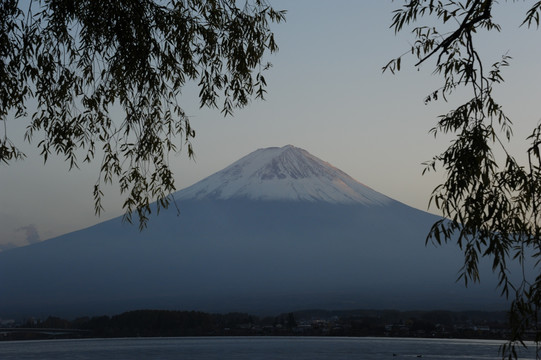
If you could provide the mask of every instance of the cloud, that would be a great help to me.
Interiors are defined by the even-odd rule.
[[[5,232],[6,229],[3,228],[4,232],[0,232],[0,252],[8,250],[14,248],[37,243],[42,240],[37,228],[34,224],[28,224],[30,225],[20,227],[11,232]],[[0,229],[2,229],[2,225],[0,220]]]
[[[26,242],[29,244],[33,244],[41,241],[39,234],[35,225],[31,224],[30,225],[24,226],[17,229],[17,231],[24,231],[26,235]]]

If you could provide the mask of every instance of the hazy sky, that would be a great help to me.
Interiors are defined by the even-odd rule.
[[[407,33],[396,35],[389,28],[393,9],[401,5],[403,1],[359,0],[326,1],[322,0],[272,0],[274,8],[288,10],[287,23],[274,26],[280,51],[267,59],[275,65],[265,76],[269,85],[266,101],[255,101],[247,108],[236,112],[234,117],[224,118],[218,110],[202,110],[198,108],[197,92],[188,87],[181,101],[191,118],[197,134],[193,143],[196,154],[196,161],[188,160],[184,152],[171,157],[176,174],[176,188],[182,189],[221,169],[258,148],[291,144],[304,149],[344,171],[359,181],[387,195],[414,207],[426,210],[430,193],[441,179],[441,174],[421,175],[423,162],[429,160],[448,145],[449,138],[435,139],[427,132],[434,126],[437,116],[449,110],[456,101],[464,99],[465,93],[457,93],[451,104],[441,103],[425,106],[423,100],[428,93],[440,86],[441,79],[431,74],[433,63],[427,63],[418,71],[412,68],[413,57],[403,63],[404,70],[396,75],[382,74],[381,69],[390,59],[408,50],[413,38]],[[118,187],[107,189],[106,211],[99,219],[93,212],[92,188],[98,177],[96,165],[68,172],[68,166],[60,159],[51,160],[44,167],[36,149],[24,144],[28,159],[6,166],[0,164],[0,249],[39,241],[82,228],[122,214]],[[512,147],[518,151],[526,148],[525,138],[541,117],[540,112],[541,76],[538,69],[541,59],[540,32],[519,28],[527,3],[502,2],[496,5],[496,19],[503,27],[503,32],[481,37],[479,47],[489,64],[497,61],[507,51],[513,58],[504,75],[506,82],[496,94],[515,124],[515,138]],[[22,130],[28,123],[10,121],[7,126],[13,141],[22,143]]]

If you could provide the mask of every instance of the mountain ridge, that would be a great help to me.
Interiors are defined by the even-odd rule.
[[[495,289],[496,279],[490,279],[467,290],[455,282],[463,256],[456,247],[425,247],[425,238],[431,226],[439,217],[405,205],[367,187],[301,149],[289,147],[256,150],[222,170],[175,194],[180,210],[180,217],[173,208],[150,216],[147,229],[142,232],[116,218],[36,244],[0,252],[0,317],[69,316],[97,315],[145,308],[218,312],[236,311],[269,314],[309,308],[344,309],[358,308],[435,309],[501,309],[505,306]],[[335,198],[338,180],[343,181],[351,193]],[[249,198],[260,185],[267,197]],[[286,196],[270,197],[281,188]]]
[[[211,198],[218,199],[245,198],[255,200],[291,200],[324,201],[339,203],[361,203],[365,205],[385,205],[393,200],[359,182],[340,170],[312,155],[305,150],[289,145],[282,147],[275,147],[259,149],[247,155],[220,171],[183,190],[176,192],[174,197],[182,200]]]

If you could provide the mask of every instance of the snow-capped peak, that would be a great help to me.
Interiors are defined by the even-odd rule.
[[[243,198],[257,200],[289,200],[322,201],[337,203],[361,203],[367,205],[383,205],[393,200],[360,183],[338,169],[314,156],[304,150],[290,145],[280,147],[275,147],[259,149],[249,154],[222,170],[185,189],[178,192],[175,196],[178,200],[191,199],[202,199],[206,198],[221,199]]]

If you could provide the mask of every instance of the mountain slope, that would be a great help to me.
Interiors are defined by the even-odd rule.
[[[389,203],[391,199],[358,182],[343,172],[329,164],[315,157],[304,150],[290,145],[279,148],[272,148],[260,149],[246,156],[217,173],[178,193],[177,198],[181,200],[210,198],[224,200],[228,199],[243,198],[254,200],[293,200],[322,201],[334,203],[359,203],[367,205],[383,205]]]
[[[288,147],[258,150],[219,172],[176,194],[181,212],[179,217],[173,209],[151,218],[148,229],[140,233],[135,227],[123,224],[119,218],[33,245],[0,253],[0,317],[56,316],[77,316],[119,312],[139,308],[158,308],[213,311],[246,311],[266,314],[307,308],[502,309],[502,304],[494,288],[495,281],[484,279],[481,285],[467,290],[455,282],[462,255],[453,247],[425,247],[424,239],[436,216],[412,208],[391,199],[353,180],[349,176],[298,148]]]

